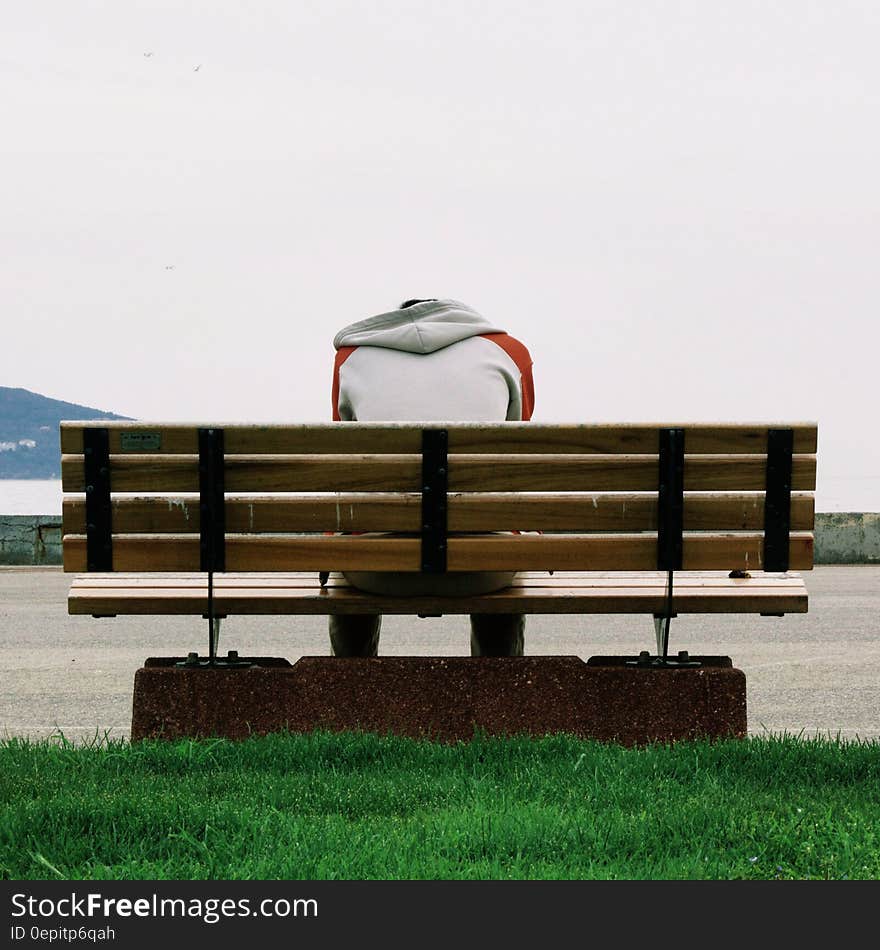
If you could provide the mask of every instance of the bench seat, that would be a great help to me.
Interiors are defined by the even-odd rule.
[[[332,573],[323,589],[315,572],[217,573],[213,582],[214,611],[219,615],[315,615],[368,613],[437,615],[474,613],[663,614],[667,608],[667,575],[663,572],[612,571],[599,572],[521,572],[509,589],[488,594],[464,597],[389,597],[364,593],[350,586],[341,574]],[[207,610],[207,579],[204,573],[113,573],[80,574],[73,579],[68,598],[69,614],[100,616],[127,615],[204,615]],[[679,571],[675,575],[673,611],[679,614],[766,614],[807,613],[808,594],[801,574],[759,572],[741,579],[720,571]]]

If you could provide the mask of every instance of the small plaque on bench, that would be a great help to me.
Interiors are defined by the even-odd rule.
[[[120,435],[120,443],[121,451],[125,452],[142,453],[161,450],[161,433],[155,432],[122,432]]]

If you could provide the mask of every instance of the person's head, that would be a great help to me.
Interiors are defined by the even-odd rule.
[[[424,298],[422,299],[409,299],[404,301],[399,305],[399,309],[405,309],[420,303],[425,302],[432,302],[437,300],[439,298]]]

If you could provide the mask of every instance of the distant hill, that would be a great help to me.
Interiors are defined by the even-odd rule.
[[[61,468],[60,461],[59,424],[60,420],[124,419],[128,417],[46,397],[20,388],[0,387],[0,479],[45,479],[60,478]]]

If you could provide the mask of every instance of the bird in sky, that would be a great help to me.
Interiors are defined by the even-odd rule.
[[[166,265],[165,268],[167,270],[171,270],[175,269],[175,265],[171,264],[173,265]]]
[[[196,72],[200,70],[201,66],[201,64],[199,64],[195,66],[193,71]]]
[[[143,55],[146,58],[152,57],[154,53],[150,52],[144,52]]]

